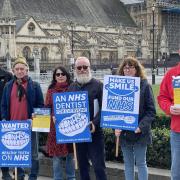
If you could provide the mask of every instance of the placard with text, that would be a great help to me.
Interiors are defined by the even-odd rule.
[[[57,143],[68,143],[87,142],[91,142],[91,135],[89,127],[89,123],[90,119],[89,116],[89,112],[88,93],[85,91],[81,91],[77,92],[71,92],[57,93],[53,94],[53,99],[54,113],[56,120],[55,127],[56,125],[56,139]]]
[[[34,108],[34,113],[35,117],[33,118],[32,125],[32,131],[43,132],[49,132],[50,130],[50,108]]]
[[[30,120],[22,120],[20,121],[12,120],[10,121],[0,121],[0,166],[3,167],[31,167],[31,124]]]
[[[131,130],[133,131],[137,128],[138,124],[139,106],[140,81],[140,77],[120,76],[108,75],[104,77],[103,96],[102,110],[101,115],[101,127],[108,128],[127,130]]]
[[[173,78],[173,82],[174,96],[174,106],[179,107],[180,107],[180,76],[177,76]]]

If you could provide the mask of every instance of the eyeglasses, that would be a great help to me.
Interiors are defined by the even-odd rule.
[[[56,73],[56,77],[65,76],[65,73]]]
[[[80,71],[81,69],[86,70],[87,70],[89,66],[82,65],[84,66],[79,66],[75,67]]]
[[[132,70],[136,68],[133,66],[125,66],[124,65],[123,70]]]

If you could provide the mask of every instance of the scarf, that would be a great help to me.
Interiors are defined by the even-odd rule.
[[[15,77],[15,81],[17,85],[17,96],[19,100],[20,103],[21,101],[23,96],[26,95],[26,90],[23,86],[22,84],[26,83],[28,78],[26,75],[25,77],[24,77],[20,79],[19,79]]]
[[[54,89],[58,92],[65,92],[66,91],[68,87],[68,83],[66,82],[58,83],[57,81],[54,87]]]

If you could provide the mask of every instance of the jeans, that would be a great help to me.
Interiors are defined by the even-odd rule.
[[[38,152],[38,136],[37,132],[32,132],[31,137],[31,149],[32,161],[32,165],[30,170],[29,179],[30,180],[37,180],[37,177],[39,169]],[[10,178],[9,172],[9,168],[8,167],[4,167],[0,169],[2,170],[3,179],[7,179]],[[23,180],[25,176],[25,173],[23,168],[19,167],[17,169],[18,176],[18,180]]]
[[[2,175],[2,179],[5,180],[12,180],[12,178],[9,173],[9,168],[7,167],[1,167]]]
[[[147,170],[146,157],[147,145],[145,145],[134,143],[136,144],[129,145],[125,145],[121,146],[121,150],[122,149],[125,166],[125,179],[128,180],[134,180],[135,178],[135,173],[134,168],[135,164],[135,162],[138,169],[138,179],[141,180],[148,180],[148,174]]]
[[[97,134],[92,136],[92,142],[88,143],[78,143],[76,144],[77,150],[78,164],[79,162],[80,178],[82,180],[90,180],[89,171],[89,159],[91,160],[94,171],[95,172],[96,180],[107,180],[105,169],[104,150],[104,141],[102,133]]]
[[[64,157],[60,157],[57,156],[53,157],[53,172],[54,180],[61,180],[65,179],[63,177],[63,159]],[[74,165],[73,154],[69,154],[64,158],[66,158],[65,170],[66,174],[66,179],[69,180],[75,180],[75,172]]]
[[[32,165],[30,170],[29,179],[30,180],[37,180],[37,178],[39,171],[39,166],[38,153],[39,143],[38,138],[39,140],[38,133],[36,132],[32,132],[31,136],[32,141],[31,146],[32,144],[31,150],[32,150],[31,154],[32,152]]]
[[[180,133],[178,133],[171,131],[170,137],[171,149],[171,180],[180,180],[180,157],[179,159],[180,155]]]

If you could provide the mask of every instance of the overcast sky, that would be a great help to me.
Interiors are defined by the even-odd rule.
[[[119,0],[125,4],[132,4],[140,2],[144,2],[144,0]],[[172,2],[176,2],[174,3],[176,4],[180,3],[180,0],[177,0]],[[171,0],[167,0],[164,2],[168,2],[168,1],[172,3]],[[159,1],[164,1],[162,0],[161,0]]]
[[[143,0],[119,0],[125,4],[131,4],[141,2],[145,1]]]

